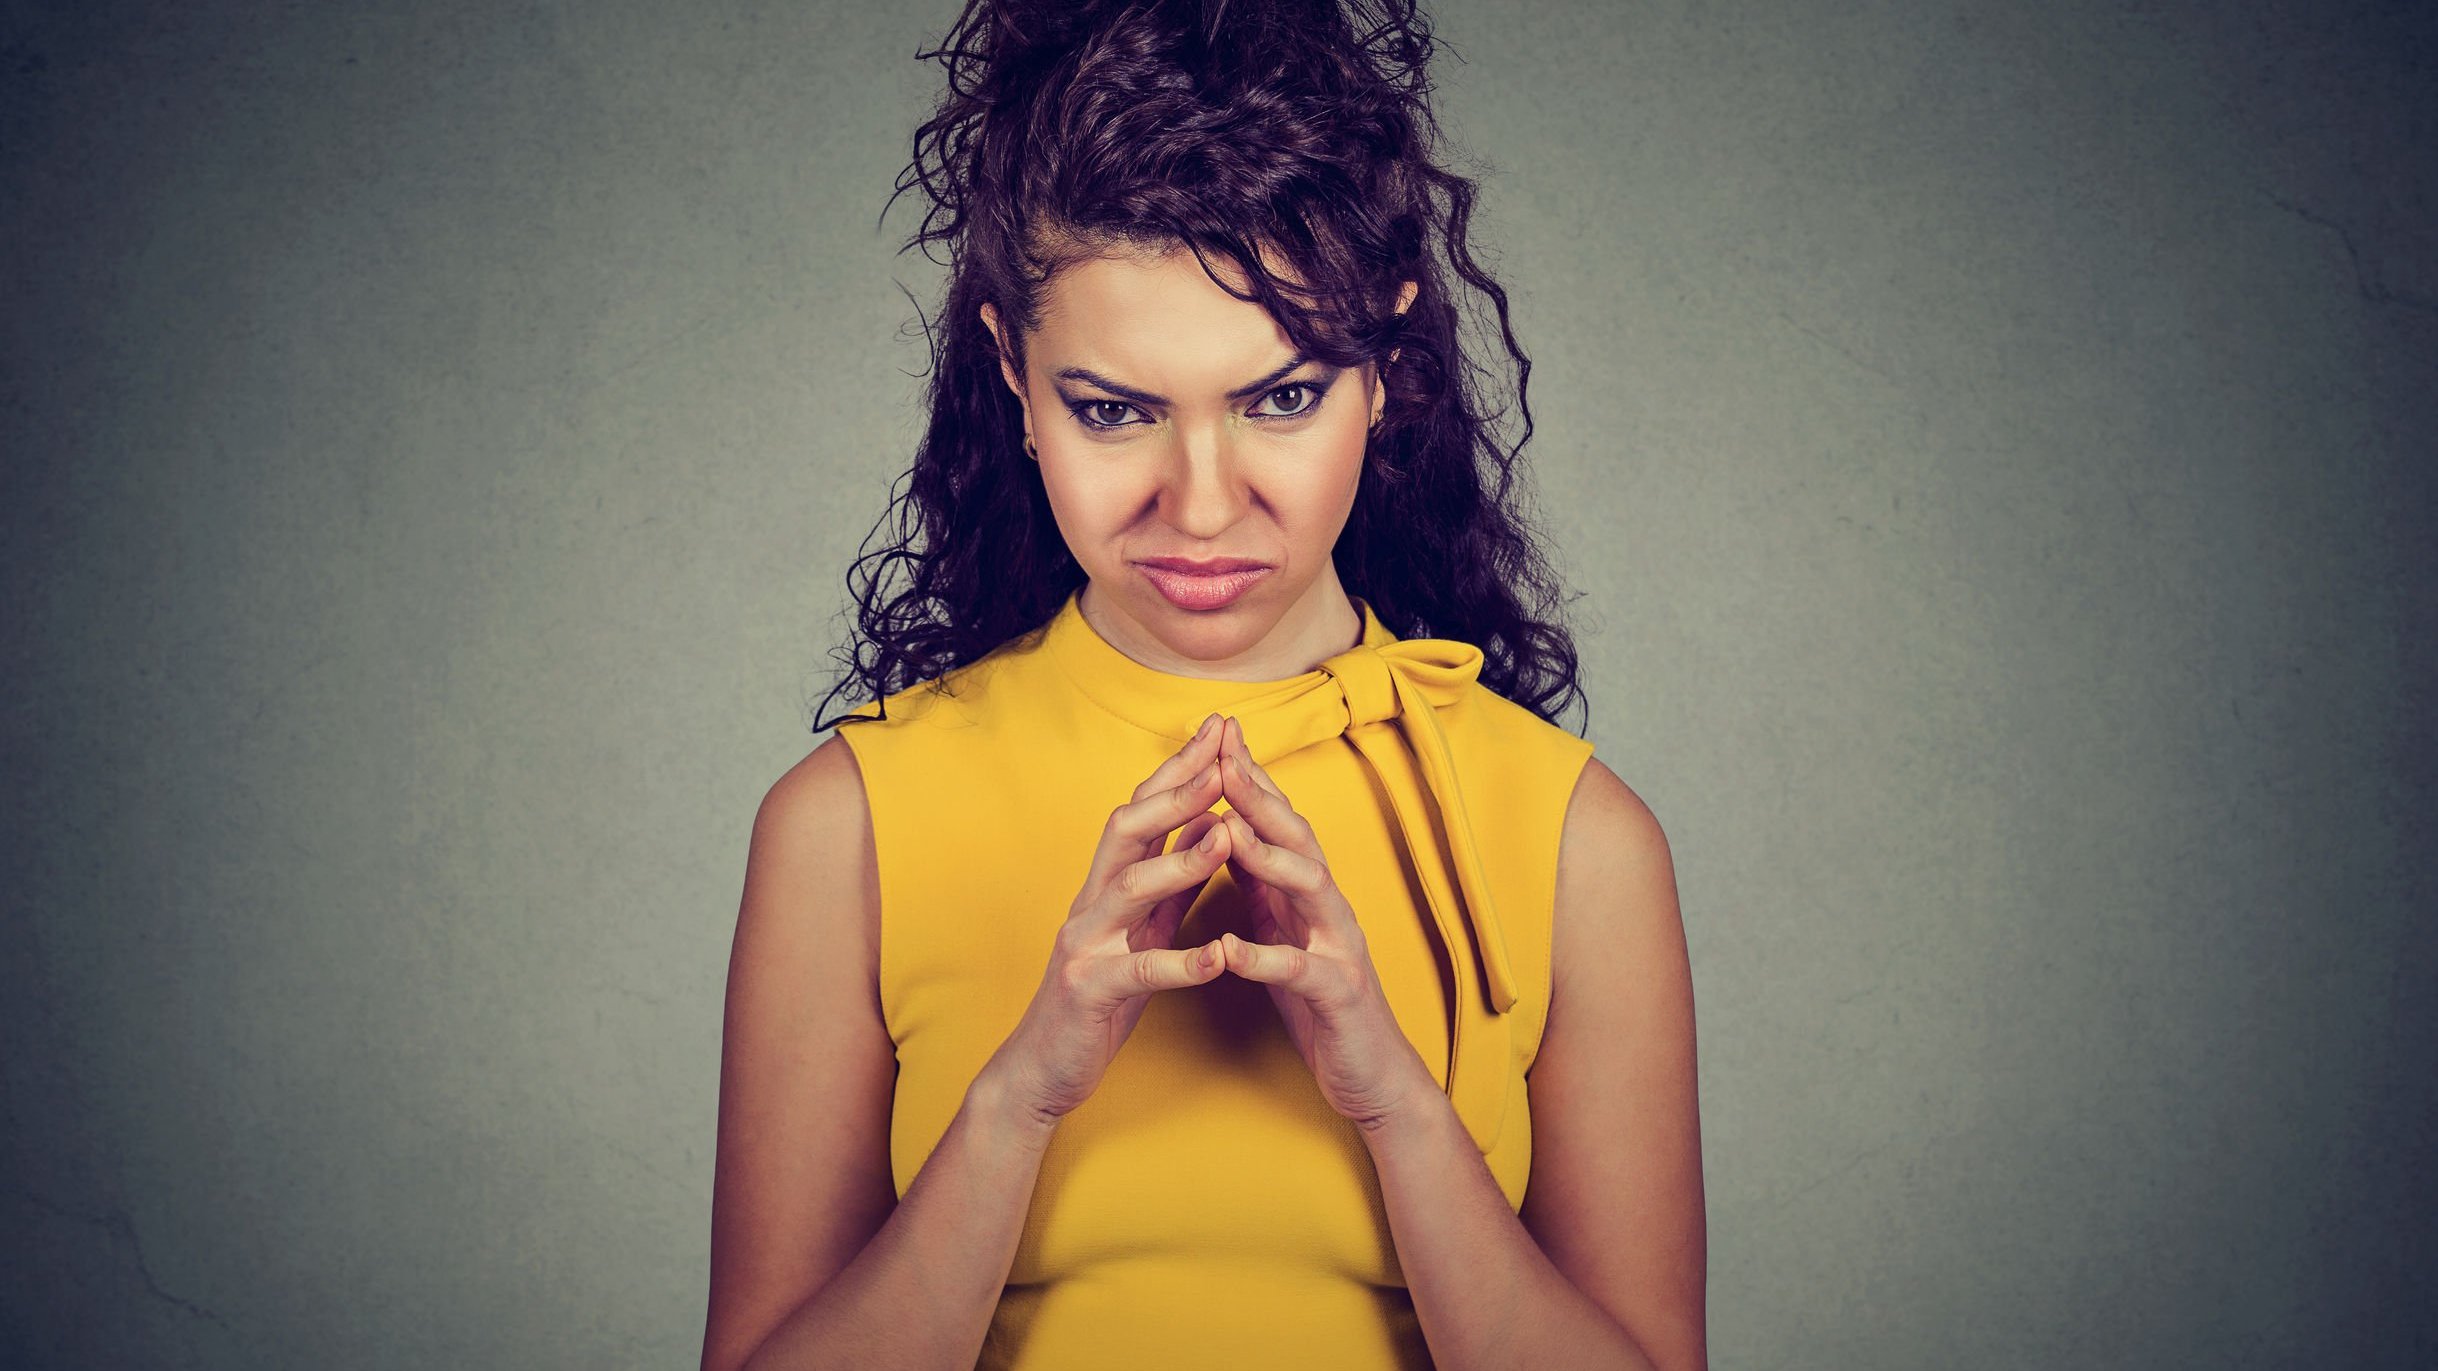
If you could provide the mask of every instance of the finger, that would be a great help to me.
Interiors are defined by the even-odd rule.
[[[1240,720],[1230,716],[1225,720],[1225,730],[1220,741],[1220,750],[1224,753],[1232,753],[1240,763],[1247,776],[1256,785],[1282,800],[1286,798],[1283,790],[1253,757]]]
[[[1152,774],[1154,778],[1174,777],[1166,787],[1154,787],[1149,780],[1137,788],[1134,797],[1112,811],[1094,851],[1081,888],[1088,896],[1126,866],[1160,851],[1167,835],[1193,816],[1208,809],[1224,792],[1216,762],[1216,728],[1211,728],[1202,743],[1192,745]],[[1171,769],[1181,759],[1189,761],[1201,754],[1200,767]]]
[[[1221,736],[1222,717],[1215,712],[1205,717],[1197,731],[1137,785],[1130,798],[1137,800],[1172,787],[1215,760]]]
[[[1241,815],[1231,812],[1223,821],[1231,840],[1230,862],[1281,895],[1308,927],[1325,928],[1340,936],[1360,937],[1354,915],[1325,864],[1289,847],[1263,840]]]
[[[1167,835],[1198,814],[1206,811],[1223,793],[1223,784],[1215,761],[1168,788],[1141,794],[1114,809],[1106,822],[1082,887],[1088,896],[1114,878],[1125,867],[1161,852]]]
[[[1325,1010],[1348,1002],[1352,986],[1342,964],[1291,945],[1253,943],[1228,932],[1220,937],[1225,966],[1231,973],[1290,991],[1311,1003],[1316,1009]]]
[[[1153,949],[1092,959],[1085,981],[1084,997],[1101,1005],[1112,1005],[1154,991],[1180,988],[1206,983],[1225,970],[1225,959],[1216,940],[1188,949]]]
[[[1215,810],[1205,810],[1195,815],[1173,834],[1166,851],[1173,852],[1192,847],[1199,843],[1211,827],[1219,823],[1224,816]]]
[[[1170,897],[1194,890],[1205,882],[1227,861],[1235,835],[1212,823],[1195,845],[1130,863],[1103,886],[1089,908],[1078,912],[1072,922],[1083,924],[1087,936],[1121,924],[1137,921]]]
[[[1170,895],[1158,903],[1144,923],[1141,939],[1141,946],[1165,948],[1173,945],[1176,932],[1206,881]],[[1169,850],[1173,853],[1193,848],[1221,822],[1221,816],[1215,812],[1206,811],[1191,820],[1177,833]],[[1229,840],[1223,833],[1219,841],[1224,844]]]
[[[1220,756],[1222,792],[1234,811],[1244,815],[1264,841],[1289,847],[1319,863],[1325,860],[1313,828],[1273,784],[1266,784],[1258,778],[1249,753],[1239,743],[1233,749],[1224,746]]]
[[[1283,888],[1273,888],[1255,872],[1249,851],[1265,845],[1248,821],[1232,811],[1223,816],[1222,827],[1229,831],[1231,852],[1226,866],[1238,887],[1246,893],[1246,909],[1250,918],[1249,931],[1258,941],[1305,943],[1314,922],[1300,910],[1301,898]]]

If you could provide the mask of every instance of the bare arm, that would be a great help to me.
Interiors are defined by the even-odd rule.
[[[1563,837],[1555,914],[1551,1016],[1529,1084],[1534,1136],[1532,1176],[1520,1215],[1511,1208],[1444,1095],[1426,1095],[1422,1107],[1366,1132],[1403,1271],[1434,1357],[1442,1367],[1544,1366],[1644,1368],[1696,1371],[1707,1364],[1704,1321],[1705,1243],[1697,1113],[1691,984],[1667,843],[1649,809],[1597,760],[1587,763],[1570,806]]]
[[[878,868],[861,781],[848,746],[833,736],[773,785],[756,816],[728,983],[714,1195],[710,1299],[702,1361],[704,1371],[805,1367],[970,1367],[978,1355],[1012,1260],[1053,1122],[1016,1105],[987,1068],[901,1202],[895,1196],[887,1146],[896,1062],[877,996]]]
[[[986,1072],[968,1092],[962,1107],[888,1219],[860,1253],[764,1340],[745,1365],[752,1371],[820,1367],[971,1367],[977,1359],[1015,1254],[1052,1124],[1009,1106]]]
[[[1693,986],[1669,843],[1655,816],[1628,785],[1594,759],[1585,766],[1569,809],[1559,870],[1550,1019],[1529,1083],[1535,1137],[1534,1162],[1520,1217],[1555,1265],[1626,1330],[1654,1365],[1686,1371],[1706,1366],[1706,1226],[1698,1106]]]

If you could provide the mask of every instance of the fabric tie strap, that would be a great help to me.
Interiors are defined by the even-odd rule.
[[[1239,716],[1248,748],[1259,765],[1343,734],[1364,758],[1391,800],[1399,828],[1453,974],[1446,1093],[1481,1151],[1489,1152],[1503,1125],[1512,1061],[1512,1009],[1518,997],[1512,966],[1450,749],[1435,712],[1462,699],[1478,678],[1484,656],[1476,646],[1453,639],[1420,638],[1363,644],[1325,660],[1306,688],[1262,701]],[[1408,750],[1427,792],[1417,795],[1389,750]],[[1446,862],[1434,830],[1445,834]],[[1453,889],[1445,869],[1454,866]]]

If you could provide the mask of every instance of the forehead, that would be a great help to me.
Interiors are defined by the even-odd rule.
[[[1181,248],[1162,254],[1096,256],[1067,267],[1046,286],[1031,351],[1048,370],[1077,365],[1170,394],[1222,393],[1278,365],[1296,350],[1290,337],[1258,302],[1234,298],[1207,274],[1191,250]],[[1225,274],[1227,263],[1214,260],[1214,266]]]

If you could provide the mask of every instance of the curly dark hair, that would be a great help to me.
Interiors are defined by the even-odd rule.
[[[915,55],[944,65],[947,86],[882,212],[918,186],[931,206],[900,252],[946,244],[950,273],[936,330],[930,322],[929,422],[915,457],[849,570],[861,636],[836,655],[846,674],[828,692],[875,700],[942,676],[1045,624],[1085,577],[1063,541],[1035,467],[1023,454],[1021,416],[978,306],[990,301],[1008,324],[1009,360],[1020,376],[1046,284],[1063,268],[1102,253],[1190,249],[1223,290],[1262,304],[1307,357],[1346,368],[1385,358],[1386,404],[1334,559],[1341,581],[1401,637],[1456,637],[1482,649],[1482,684],[1550,721],[1582,693],[1558,590],[1513,483],[1533,423],[1524,394],[1531,364],[1514,338],[1505,292],[1476,261],[1466,239],[1476,185],[1433,160],[1440,133],[1427,104],[1432,29],[1410,0],[1085,0],[969,0],[941,46]],[[1503,446],[1474,396],[1497,382],[1468,359],[1441,255],[1454,276],[1489,297],[1514,370],[1521,434]],[[1223,257],[1250,289],[1239,292],[1211,269]],[[1418,289],[1402,315],[1393,300],[1406,281]]]

